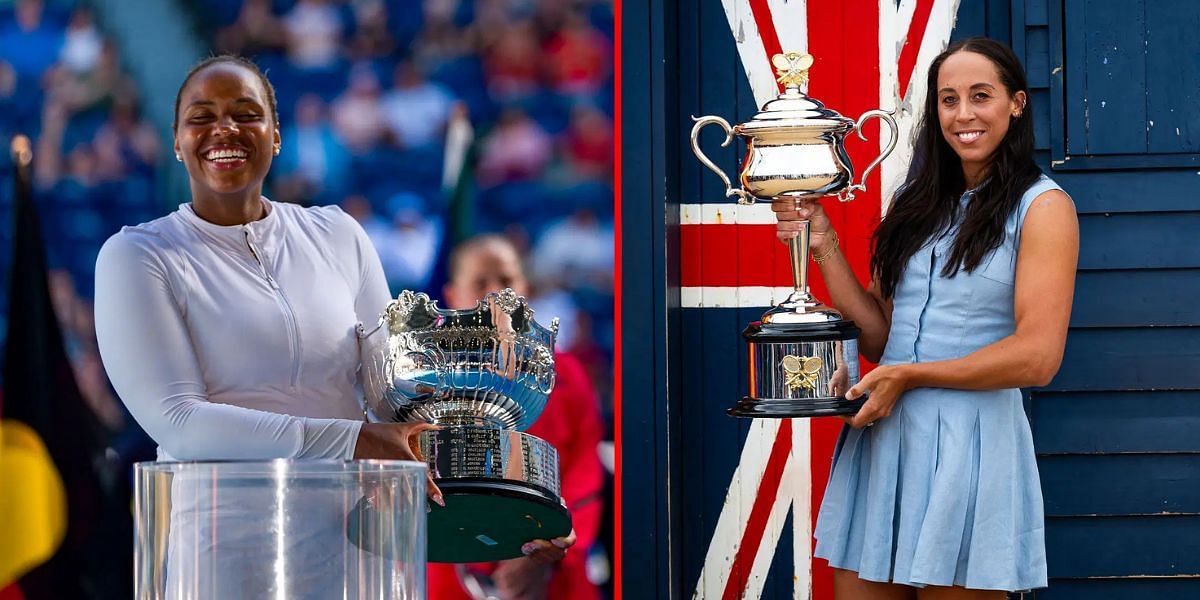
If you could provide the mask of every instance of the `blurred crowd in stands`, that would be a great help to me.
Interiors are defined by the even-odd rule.
[[[453,244],[475,233],[502,232],[525,253],[539,316],[562,318],[560,345],[583,359],[599,392],[606,426],[611,426],[613,320],[613,9],[611,0],[174,0],[186,7],[198,33],[216,53],[237,53],[254,59],[276,86],[284,148],[273,166],[266,193],[271,199],[309,205],[337,204],[360,221],[378,247],[393,294],[407,288],[441,295],[447,255]],[[105,33],[86,0],[0,0],[0,140],[24,132],[35,141],[35,186],[49,252],[52,291],[83,392],[101,419],[115,431],[130,421],[108,387],[95,345],[91,308],[94,262],[102,242],[121,227],[157,218],[186,200],[163,184],[169,169],[183,169],[170,158],[171,143],[162,124],[150,124],[143,114],[145,82],[134,81],[114,39]],[[11,252],[11,167],[2,160],[0,200],[0,262],[7,273]]]
[[[218,51],[250,55],[265,68],[277,91],[285,146],[273,170],[270,191],[275,199],[310,204],[338,203],[361,221],[378,245],[392,289],[440,289],[446,249],[469,232],[504,231],[527,252],[540,303],[564,318],[564,346],[600,354],[611,350],[612,196],[612,6],[606,2],[567,2],[560,0],[363,0],[345,3],[321,0],[217,0],[194,4]],[[476,137],[469,156],[473,178],[446,180],[447,129],[457,120],[468,121]]]
[[[164,143],[154,128],[141,117],[138,86],[123,69],[116,45],[100,31],[86,3],[18,0],[0,8],[0,139],[6,143],[12,134],[23,133],[34,139],[34,185],[47,248],[51,293],[82,394],[104,424],[115,432],[123,430],[127,418],[109,387],[96,347],[91,305],[95,259],[101,243],[122,226],[149,220],[167,212],[167,205],[156,185]],[[0,173],[0,220],[0,249],[4,274],[9,271],[12,249],[12,167],[6,155]],[[141,445],[141,435],[120,437],[128,444]],[[6,313],[0,311],[0,334],[7,330]],[[6,307],[9,288],[6,281],[0,289]]]

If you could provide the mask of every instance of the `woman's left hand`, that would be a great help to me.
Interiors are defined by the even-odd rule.
[[[849,400],[854,400],[869,392],[867,400],[855,415],[842,417],[849,425],[857,429],[871,425],[879,419],[888,417],[900,396],[909,389],[909,381],[907,365],[885,365],[877,367],[867,374],[844,395]]]
[[[576,541],[576,536],[573,529],[567,536],[550,540],[534,540],[522,545],[522,552],[532,561],[542,564],[550,564],[560,561],[565,557],[568,548],[574,545]]]

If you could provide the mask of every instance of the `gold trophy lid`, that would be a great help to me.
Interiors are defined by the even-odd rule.
[[[813,57],[808,54],[790,52],[773,56],[772,63],[776,69],[778,81],[785,86],[785,91],[776,98],[767,102],[751,120],[736,127],[737,132],[750,135],[757,133],[792,132],[802,135],[812,135],[829,132],[844,134],[854,126],[854,121],[827,107],[801,90],[808,80],[808,72],[813,63]]]

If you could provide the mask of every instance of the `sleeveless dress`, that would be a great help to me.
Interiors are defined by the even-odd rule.
[[[855,571],[861,579],[920,587],[930,585],[1016,591],[1047,586],[1042,497],[1031,432],[1019,389],[975,391],[939,388],[914,388],[899,398],[891,415],[860,431],[845,426],[837,442],[831,474],[817,521],[815,555],[828,560],[832,567]],[[1021,225],[1035,197],[1059,186],[1044,175],[1027,190],[1007,224],[1005,241],[971,273],[960,270],[952,279],[940,276],[958,229],[958,222],[933,237],[908,262],[894,294],[891,330],[880,365],[959,359],[1014,332],[1013,285]],[[974,192],[966,192],[961,199],[964,208]]]

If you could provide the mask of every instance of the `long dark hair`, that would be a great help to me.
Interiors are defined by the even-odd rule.
[[[947,228],[959,211],[959,196],[966,190],[961,161],[943,137],[938,116],[937,78],[941,66],[950,55],[964,50],[980,54],[993,62],[1011,99],[1019,90],[1029,95],[1026,77],[1018,59],[1007,45],[985,38],[970,38],[953,44],[935,58],[928,73],[925,106],[918,127],[912,162],[905,182],[897,192],[888,213],[875,232],[871,267],[884,298],[892,297],[907,262],[931,237]],[[1006,222],[1016,208],[1022,195],[1042,174],[1034,161],[1034,129],[1031,110],[1027,106],[1018,117],[1012,117],[1007,133],[991,157],[986,176],[987,180],[967,206],[949,258],[942,270],[942,276],[953,277],[960,269],[970,272],[979,266],[986,256],[1004,241]]]

